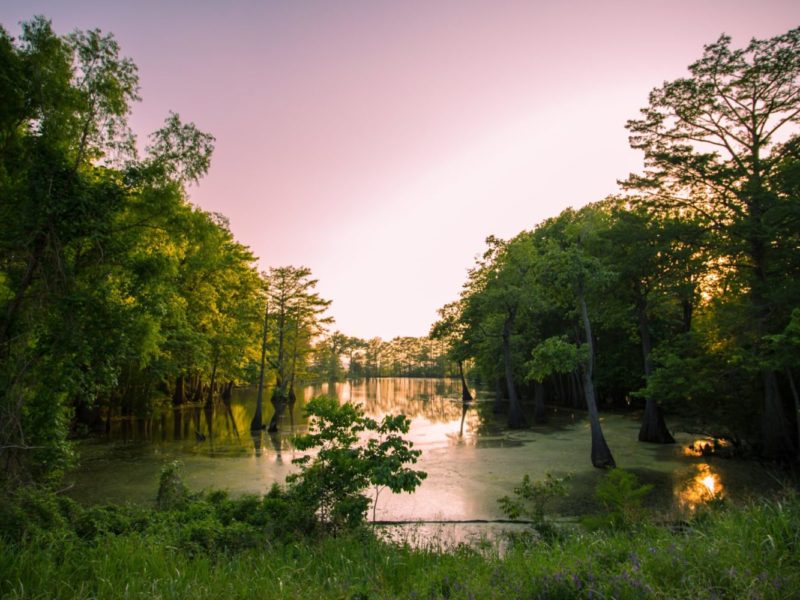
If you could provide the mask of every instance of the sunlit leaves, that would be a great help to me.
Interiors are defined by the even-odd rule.
[[[208,171],[213,150],[214,136],[200,131],[193,123],[183,123],[177,113],[170,113],[162,128],[151,135],[151,143],[147,148],[148,155],[147,164],[159,174],[170,180],[180,184],[195,183]]]
[[[294,460],[301,470],[287,478],[300,499],[309,502],[322,523],[334,531],[361,523],[369,502],[363,493],[370,485],[376,488],[376,502],[380,488],[387,487],[395,493],[413,491],[427,475],[423,472],[414,470],[404,465],[416,463],[421,451],[411,449],[413,444],[401,436],[408,432],[410,421],[403,415],[387,415],[379,422],[365,415],[360,407],[350,403],[339,404],[334,398],[319,397],[310,401],[304,409],[310,420],[308,433],[295,437],[295,446],[300,450],[316,450],[315,455],[307,455]]]
[[[550,375],[557,373],[569,373],[574,371],[587,361],[587,348],[585,344],[578,346],[568,341],[566,336],[555,336],[546,339],[532,349],[530,360],[527,364],[528,370],[527,378],[540,382]]]

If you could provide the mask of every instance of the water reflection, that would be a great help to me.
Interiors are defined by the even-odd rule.
[[[707,463],[700,463],[694,466],[694,470],[690,477],[681,483],[676,490],[675,494],[679,504],[682,508],[691,512],[695,510],[700,506],[713,500],[722,499],[724,490],[720,474]]]
[[[684,447],[683,451],[686,456],[700,457],[709,456],[716,456],[731,457],[734,453],[734,449],[732,445],[729,441],[717,438],[707,437],[703,437],[695,440]]]
[[[262,443],[263,429],[257,429],[250,431],[256,458],[262,456]]]
[[[472,404],[472,402],[468,401],[462,401],[462,414],[459,431],[459,438],[463,438],[464,424],[466,415],[468,411]]]
[[[255,390],[234,389],[229,403],[221,402],[208,408],[199,405],[171,406],[141,418],[130,417],[112,419],[106,436],[80,443],[81,469],[72,475],[72,495],[83,501],[153,501],[159,472],[165,462],[178,459],[184,463],[187,484],[194,490],[221,488],[236,493],[264,493],[273,482],[281,482],[295,469],[292,436],[307,429],[302,407],[314,396],[328,394],[359,404],[369,416],[379,419],[386,413],[405,413],[412,422],[408,438],[423,452],[418,467],[429,475],[414,495],[383,495],[378,506],[378,519],[488,519],[500,517],[496,499],[509,493],[526,472],[535,480],[544,478],[547,472],[576,474],[571,484],[571,502],[563,512],[574,515],[590,509],[598,474],[588,461],[588,427],[584,413],[573,410],[552,410],[547,424],[524,430],[507,430],[504,417],[492,414],[493,402],[479,395],[471,402],[463,402],[459,380],[385,378],[342,383],[327,382],[297,390],[297,401],[278,418],[278,432],[249,431],[255,408]],[[667,510],[676,502],[690,511],[722,493],[733,498],[766,483],[760,470],[749,474],[738,461],[713,462],[708,458],[685,455],[680,448],[642,445],[637,440],[639,422],[628,415],[604,414],[604,433],[626,469],[653,470],[659,483],[655,495]],[[687,434],[678,441],[685,446],[697,440]],[[264,420],[271,420],[273,408],[266,402]]]
[[[454,381],[434,379],[373,379],[356,382],[330,382],[304,387],[296,402],[283,403],[275,416],[275,408],[267,403],[265,421],[274,419],[277,429],[266,436],[254,431],[250,436],[241,436],[239,431],[248,431],[255,407],[255,391],[248,389],[232,390],[230,401],[206,405],[167,406],[146,417],[118,417],[110,420],[104,441],[125,444],[146,444],[164,449],[179,447],[182,452],[219,456],[248,454],[260,456],[268,452],[282,459],[282,452],[291,446],[291,439],[297,433],[302,433],[307,425],[303,412],[304,404],[317,395],[330,395],[344,402],[350,401],[362,406],[368,415],[379,419],[386,414],[406,414],[424,433],[423,437],[436,437],[443,441],[455,433],[460,443],[474,443],[483,422],[479,410],[461,402],[459,384]]]
[[[461,390],[459,382],[455,380],[395,378],[372,378],[355,382],[332,382],[306,387],[304,391],[304,402],[318,395],[329,395],[337,398],[342,402],[351,402],[361,405],[369,416],[380,417],[388,413],[396,414],[401,413],[411,418],[423,417],[432,422],[450,422],[461,418]]]

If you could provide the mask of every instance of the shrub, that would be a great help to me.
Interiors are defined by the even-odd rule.
[[[181,478],[179,472],[181,465],[180,461],[174,461],[162,467],[156,503],[159,509],[164,510],[172,510],[184,507],[188,500],[189,495],[188,490]]]
[[[0,536],[9,541],[18,541],[42,535],[55,536],[69,529],[70,525],[81,513],[80,507],[72,500],[55,494],[46,488],[34,486],[25,486],[14,491],[0,494]]]
[[[544,480],[531,482],[529,475],[525,474],[520,485],[514,488],[513,492],[515,497],[504,496],[498,500],[501,509],[506,516],[511,519],[527,518],[531,520],[533,528],[547,539],[554,537],[557,533],[554,527],[547,520],[545,516],[545,505],[554,498],[566,496],[568,492],[566,484],[570,476],[558,478],[547,472]]]
[[[590,529],[606,527],[626,529],[641,523],[645,516],[645,511],[642,505],[645,497],[654,487],[649,484],[640,485],[637,478],[633,473],[617,468],[609,471],[597,484],[595,495],[606,510],[606,514],[586,517],[583,522]]]
[[[382,489],[388,487],[392,492],[413,491],[426,476],[425,472],[412,470],[404,465],[416,463],[421,452],[410,448],[414,445],[400,435],[407,433],[410,423],[404,415],[386,415],[380,423],[363,415],[362,409],[350,403],[340,404],[334,398],[318,397],[309,402],[304,411],[310,419],[309,433],[296,437],[295,444],[299,450],[316,449],[316,455],[307,455],[293,461],[300,466],[300,472],[287,477],[289,493],[315,516],[323,529],[332,533],[353,528],[363,522],[369,505],[369,499],[362,493],[371,485],[375,490],[375,502]],[[359,440],[366,433],[374,434],[366,440]]]

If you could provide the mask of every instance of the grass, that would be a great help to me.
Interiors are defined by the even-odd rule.
[[[9,599],[202,598],[308,598],[319,599],[410,598],[796,598],[800,596],[800,500],[792,493],[782,499],[764,500],[739,507],[724,507],[699,513],[678,528],[643,524],[629,529],[569,530],[544,543],[534,536],[517,538],[502,555],[490,544],[443,549],[433,542],[422,548],[380,542],[368,528],[337,537],[275,528],[266,516],[274,507],[255,497],[233,500],[221,493],[194,499],[178,510],[159,511],[130,507],[83,508],[47,494],[31,492],[18,497],[0,512],[0,597]]]

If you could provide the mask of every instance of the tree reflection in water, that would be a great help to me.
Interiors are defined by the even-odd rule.
[[[492,412],[493,401],[480,393],[472,403],[463,403],[460,380],[375,378],[353,382],[327,382],[297,390],[296,404],[284,411],[278,432],[268,436],[263,430],[246,436],[255,410],[255,389],[234,389],[229,403],[216,403],[206,410],[200,405],[166,406],[147,415],[111,418],[105,439],[80,442],[82,466],[74,475],[74,497],[98,499],[149,500],[164,460],[181,460],[186,465],[187,479],[196,490],[218,488],[254,493],[264,492],[273,482],[280,482],[294,469],[292,435],[305,431],[304,405],[312,397],[333,392],[340,401],[359,403],[370,417],[402,413],[413,421],[408,437],[423,453],[419,464],[430,476],[415,494],[394,499],[385,506],[385,515],[400,518],[495,518],[499,516],[496,499],[509,492],[525,472],[538,480],[549,470],[585,474],[573,479],[570,509],[592,501],[596,474],[583,453],[588,440],[585,415],[579,411],[550,409],[548,423],[510,432]],[[681,433],[678,447],[643,447],[637,441],[638,422],[628,416],[608,413],[603,424],[626,460],[625,468],[635,468],[652,475],[659,484],[653,496],[664,510],[676,505],[692,510],[721,493],[733,499],[744,497],[749,490],[770,486],[761,467],[681,451],[695,439]],[[271,419],[268,407],[263,418]]]

